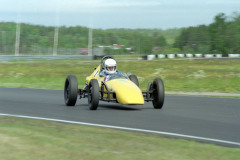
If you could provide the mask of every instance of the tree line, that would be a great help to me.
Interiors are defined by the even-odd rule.
[[[214,19],[214,22],[209,25],[201,25],[196,27],[192,27],[184,28],[179,36],[177,36],[173,45],[174,49],[175,48],[181,49],[179,50],[183,52],[198,53],[210,53],[214,54],[216,53],[221,54],[232,53],[230,54],[239,53],[240,51],[240,14],[238,13],[234,13],[230,16],[226,16],[224,13],[217,14]]]
[[[106,51],[113,53],[120,54],[130,52],[125,48],[130,48],[132,53],[145,53],[143,54],[151,53],[154,46],[165,46],[169,45],[165,37],[166,37],[171,41],[180,33],[180,29],[170,29],[166,30],[156,29],[105,29],[107,30],[99,29],[92,29],[93,36],[92,37],[92,44],[93,48],[100,46],[106,47]],[[20,53],[29,53],[38,52],[39,49],[43,52],[51,52],[53,47],[54,41],[54,33],[55,27],[51,27],[21,23],[20,32]],[[89,40],[89,28],[80,26],[71,27],[61,26],[58,29],[58,49],[72,49],[87,48]],[[0,53],[14,53],[14,49],[16,38],[16,23],[8,22],[0,22]],[[122,48],[117,50],[110,50],[114,43],[122,46]]]
[[[227,16],[223,13],[220,14],[216,15],[212,24],[208,25],[202,25],[194,27],[167,29],[169,30],[153,29],[92,29],[92,44],[93,48],[101,46],[105,48],[105,52],[113,54],[129,54],[133,53],[144,54],[189,53],[222,53],[220,54],[229,53],[239,53],[240,49],[240,13],[234,13],[230,16]],[[32,24],[21,23],[20,34],[20,53],[51,53],[53,48],[54,40],[55,27],[51,26],[31,25]],[[80,26],[71,27],[61,26],[58,29],[58,50],[65,49],[73,51],[71,54],[78,54],[78,48],[87,48],[89,40],[89,28]],[[16,38],[16,23],[8,22],[0,22],[0,54],[14,53],[14,49]],[[112,48],[113,44],[121,45],[121,48],[117,49]]]

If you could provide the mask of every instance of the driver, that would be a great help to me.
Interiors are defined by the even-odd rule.
[[[104,68],[99,74],[100,77],[104,77],[103,81],[108,81],[110,77],[110,76],[114,75],[117,71],[117,64],[115,60],[111,58],[107,59],[104,63]],[[86,90],[88,85],[86,82],[85,85],[83,88],[83,90]]]
[[[109,79],[110,76],[116,73],[117,69],[117,65],[115,60],[110,58],[111,59],[107,59],[104,63],[104,71],[103,69],[100,73],[100,76],[104,76],[105,77],[104,80],[105,82],[108,78]]]

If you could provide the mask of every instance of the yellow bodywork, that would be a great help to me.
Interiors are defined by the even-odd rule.
[[[88,84],[90,83],[91,79],[97,79],[99,84],[99,88],[101,88],[101,81],[103,81],[104,77],[101,77],[99,76],[100,68],[101,65],[100,64],[88,78],[87,76],[87,80]]]
[[[115,79],[107,81],[106,80],[106,84],[109,90],[110,91],[114,91],[116,94],[116,98],[118,103],[124,104],[139,105],[144,104],[144,98],[142,94],[142,92],[138,86],[130,80],[128,79]],[[99,83],[99,88],[101,91],[101,83],[104,79],[104,77],[100,77],[99,75],[100,69],[100,64],[94,71],[87,79],[88,84],[89,84],[91,79],[97,79]],[[107,98],[107,94],[104,94],[104,97]],[[113,97],[112,93],[110,97],[113,98]],[[106,89],[104,86],[104,90],[106,91]]]
[[[127,79],[114,79],[112,80],[106,82],[106,83],[110,91],[115,91],[116,95],[117,101],[122,104],[144,104],[144,99],[141,91],[138,86],[137,86],[131,81]]]

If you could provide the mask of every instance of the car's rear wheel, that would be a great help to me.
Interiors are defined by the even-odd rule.
[[[134,82],[138,87],[139,85],[138,79],[136,75],[130,75],[129,78],[132,82]]]
[[[92,79],[89,84],[88,95],[88,99],[89,109],[92,110],[96,110],[98,106],[99,102],[99,85],[97,80],[96,79]]]
[[[153,100],[152,102],[155,109],[160,109],[162,108],[164,103],[165,93],[164,85],[162,79],[158,78],[155,78],[153,82],[151,88],[153,91],[152,96]]]
[[[66,78],[65,82],[64,91],[64,98],[66,106],[75,106],[77,100],[78,90],[78,82],[76,77],[72,75],[70,75]]]

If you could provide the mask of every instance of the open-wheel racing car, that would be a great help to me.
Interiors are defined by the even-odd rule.
[[[101,59],[101,63],[98,67],[94,69],[93,73],[88,77],[83,89],[78,89],[78,82],[76,76],[68,75],[65,81],[64,92],[64,98],[66,106],[75,106],[78,96],[81,100],[81,98],[88,98],[88,102],[90,110],[96,110],[99,104],[99,101],[103,101],[119,103],[125,105],[143,105],[145,100],[146,102],[152,101],[153,107],[156,109],[160,109],[163,107],[165,94],[164,85],[162,79],[158,78],[154,78],[153,82],[149,82],[146,91],[141,91],[139,87],[139,83],[137,77],[138,76],[133,75],[124,73],[118,70],[106,80],[106,77],[100,73],[105,69],[104,62],[108,59],[114,59],[110,56],[105,56]]]

